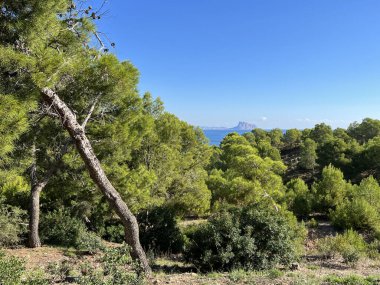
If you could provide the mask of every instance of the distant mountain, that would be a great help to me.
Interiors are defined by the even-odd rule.
[[[202,127],[203,130],[243,130],[250,131],[255,128],[256,128],[256,125],[250,123],[244,122],[239,122],[238,125],[232,128],[222,127]]]
[[[238,125],[230,129],[235,130],[245,130],[250,131],[255,128],[256,128],[256,125],[250,123],[244,122],[239,122]]]

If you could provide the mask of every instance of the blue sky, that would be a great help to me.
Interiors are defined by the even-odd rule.
[[[263,128],[301,128],[310,127],[319,122],[326,122],[334,127],[341,126],[346,127],[350,122],[359,121],[365,117],[380,118],[380,1],[375,0],[174,0],[109,0],[104,8],[107,12],[99,22],[99,30],[116,43],[116,48],[111,50],[122,60],[130,60],[141,72],[139,88],[141,93],[149,91],[163,100],[168,111],[191,124],[202,126],[233,126],[239,121],[252,122]]]

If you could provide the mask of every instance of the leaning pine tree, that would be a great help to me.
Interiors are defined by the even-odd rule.
[[[109,180],[102,167],[85,132],[84,126],[91,118],[93,107],[98,101],[103,101],[103,106],[99,116],[105,116],[109,112],[123,112],[117,109],[118,103],[123,104],[122,94],[134,88],[135,82],[128,79],[130,64],[121,63],[114,57],[110,55],[104,55],[104,46],[95,29],[93,21],[99,17],[90,11],[76,9],[74,2],[66,0],[21,0],[17,1],[9,0],[2,0],[0,6],[0,98],[22,106],[28,101],[28,114],[38,114],[42,117],[49,117],[53,120],[60,120],[62,128],[68,132],[71,140],[75,145],[89,172],[92,179],[102,192],[111,206],[119,216],[125,228],[125,239],[132,249],[132,256],[140,262],[146,274],[150,274],[150,270],[145,253],[140,245],[138,227],[136,219]],[[39,209],[37,192],[30,215],[36,217],[38,225],[38,215],[32,212]],[[94,38],[99,40],[102,50],[93,48],[89,45]],[[9,130],[13,134],[17,134],[21,129]],[[84,78],[82,74],[87,74],[93,78]],[[37,131],[36,136],[44,134]],[[64,151],[66,142],[62,142]]]

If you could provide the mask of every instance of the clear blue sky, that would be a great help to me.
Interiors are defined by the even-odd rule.
[[[99,30],[116,43],[116,48],[111,50],[122,60],[130,60],[140,71],[141,75],[139,88],[141,93],[149,91],[163,100],[168,111],[191,124],[203,126],[232,126],[241,120],[257,124],[259,127],[306,128],[323,121],[333,126],[346,126],[353,121],[359,121],[365,117],[380,118],[380,0],[375,0],[109,0],[103,9],[108,11],[99,23]]]

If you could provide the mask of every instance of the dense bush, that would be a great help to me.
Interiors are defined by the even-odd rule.
[[[356,232],[352,230],[349,230],[342,234],[336,237],[336,242],[338,246],[338,252],[342,255],[344,263],[355,264],[358,262],[360,258],[366,255],[367,247],[366,243],[361,235]]]
[[[380,259],[380,240],[378,239],[376,239],[367,245],[367,253],[369,258],[376,259]]]
[[[130,253],[130,247],[124,243],[121,247],[109,248],[106,249],[101,261],[102,266],[104,275],[108,276],[113,278],[114,284],[125,284],[138,283],[142,281],[141,278],[136,275],[136,273],[142,270],[132,259]],[[135,272],[133,272],[126,270],[127,267],[135,269]],[[116,282],[117,279],[119,283]]]
[[[81,250],[79,251],[87,252],[92,254],[95,253],[100,250],[104,249],[104,245],[100,237],[96,235],[96,233],[88,231],[86,230],[88,229],[84,229],[79,232],[79,233],[74,245],[76,249]]]
[[[84,223],[77,219],[72,217],[68,211],[63,209],[59,209],[52,212],[47,213],[42,216],[40,227],[40,232],[41,238],[45,243],[67,246],[73,246],[77,239],[80,231],[84,230],[85,226]]]
[[[41,221],[41,238],[45,243],[70,247],[71,246],[83,251],[90,252],[92,253],[102,248],[103,246],[101,239],[93,233],[88,231],[85,224],[77,218],[71,216],[68,210],[61,209],[45,214]]]
[[[185,259],[192,263],[202,271],[221,270],[229,270],[242,267],[253,257],[256,250],[256,246],[253,239],[249,234],[241,233],[239,218],[234,214],[227,212],[223,212],[211,218],[207,224],[201,226],[189,235],[190,243],[186,249],[185,254]]]
[[[336,254],[337,253],[335,240],[333,236],[328,236],[323,238],[322,238],[317,241],[317,249],[320,255],[325,259],[334,258]]]
[[[331,212],[330,217],[334,226],[345,229],[349,228],[353,228],[357,230],[367,230],[373,233],[380,233],[380,221],[378,211],[366,201],[363,199],[355,199],[351,201],[346,201],[340,205],[338,205],[335,211]]]
[[[352,228],[359,230],[368,232],[376,236],[380,236],[380,187],[377,181],[372,177],[363,179],[360,185],[354,186],[348,194],[344,202],[337,206],[335,210],[331,212],[330,217],[334,225],[340,228],[347,229]]]
[[[177,224],[177,223],[174,211],[168,207],[158,207],[141,212],[137,217],[139,222],[140,236],[140,240],[143,246],[147,250],[151,250],[156,253],[178,253],[183,250],[184,242],[183,236]]]
[[[338,255],[342,257],[344,262],[353,265],[357,263],[361,257],[365,256],[367,251],[367,247],[366,243],[361,235],[354,231],[350,229],[342,234],[339,234],[334,237],[330,236],[319,240],[317,244],[317,247],[320,253],[326,258],[332,258]]]
[[[189,235],[189,243],[185,251],[185,258],[188,262],[192,262],[196,267],[202,271],[219,270],[231,270],[236,268],[251,269],[261,269],[270,268],[278,263],[287,264],[297,258],[297,249],[301,241],[304,237],[303,232],[293,216],[288,212],[277,210],[269,205],[251,205],[241,209],[236,208],[221,212],[216,214],[209,219],[208,223],[201,225]]]
[[[116,221],[119,222],[116,224],[112,224],[105,226],[105,236],[103,237],[107,238],[105,239],[112,242],[121,243],[125,240],[125,233],[123,225],[121,224],[119,220]]]
[[[26,226],[23,225],[23,221],[25,224],[25,212],[18,208],[3,204],[0,200],[0,246],[10,246],[19,243],[21,238],[22,234],[26,232]]]

